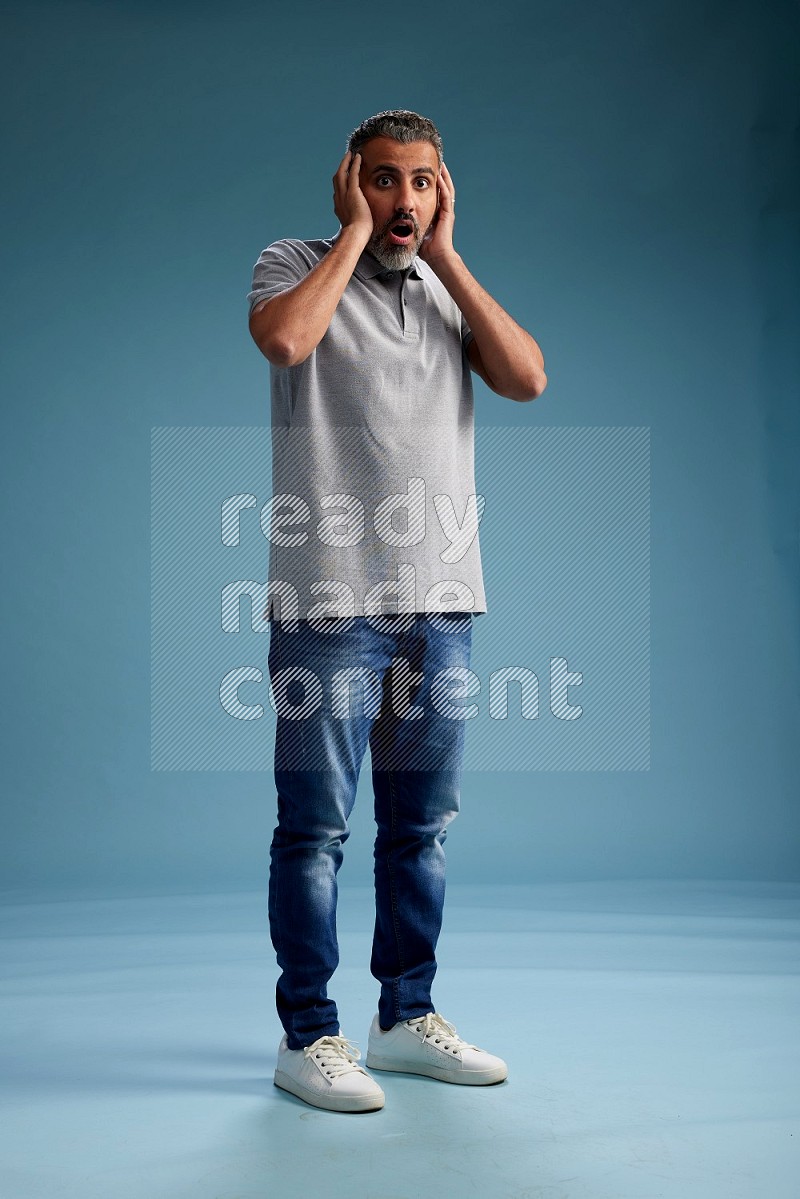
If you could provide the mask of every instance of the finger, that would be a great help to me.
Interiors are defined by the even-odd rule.
[[[353,155],[348,171],[348,175],[357,182],[359,177],[361,161],[361,156],[359,152]]]

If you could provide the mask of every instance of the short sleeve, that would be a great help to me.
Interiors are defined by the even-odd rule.
[[[250,314],[257,303],[281,293],[301,280],[308,273],[310,266],[297,247],[287,240],[282,240],[271,244],[261,252],[253,268],[252,287],[247,296]]]
[[[474,338],[474,336],[462,313],[461,318],[461,335],[462,345],[465,351],[470,343]]]

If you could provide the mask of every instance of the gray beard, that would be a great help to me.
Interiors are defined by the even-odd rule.
[[[396,246],[386,242],[380,234],[373,233],[366,248],[385,269],[401,271],[411,266],[417,254],[418,246],[415,240],[407,246]]]

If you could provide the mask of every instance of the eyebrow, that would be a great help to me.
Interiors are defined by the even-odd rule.
[[[380,164],[373,169],[371,173],[376,173],[380,171],[384,172],[401,173],[399,168],[390,164]],[[429,166],[419,166],[411,169],[409,173],[416,174],[424,173],[435,177],[435,172]]]

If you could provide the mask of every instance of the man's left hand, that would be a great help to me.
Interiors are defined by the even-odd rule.
[[[438,178],[439,198],[439,206],[433,225],[423,240],[417,255],[431,265],[437,259],[454,254],[453,237],[455,189],[449,172],[443,161]]]

